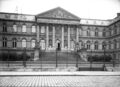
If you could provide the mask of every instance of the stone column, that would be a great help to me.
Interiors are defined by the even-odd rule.
[[[37,25],[37,33],[36,31],[37,37],[35,46],[34,55],[34,61],[38,60],[39,58],[39,41],[40,43],[39,38],[39,25]]]
[[[48,50],[49,42],[49,33],[48,24],[46,27],[46,50]]]
[[[55,26],[53,26],[53,49],[55,49]]]
[[[68,26],[68,50],[70,50],[70,26]]]
[[[62,49],[64,49],[64,26],[62,26]]]
[[[79,34],[78,27],[77,25],[76,34],[76,42],[79,42]]]
[[[39,25],[37,25],[37,33],[36,31],[37,37],[37,42],[39,42]]]

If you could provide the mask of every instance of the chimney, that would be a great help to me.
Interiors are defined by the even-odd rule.
[[[120,13],[117,13],[117,17],[120,16]]]

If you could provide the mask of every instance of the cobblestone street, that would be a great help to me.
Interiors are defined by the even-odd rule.
[[[120,76],[4,76],[0,78],[0,87],[120,87]]]

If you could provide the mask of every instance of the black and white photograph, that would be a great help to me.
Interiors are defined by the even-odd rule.
[[[120,87],[120,0],[0,0],[0,87]]]

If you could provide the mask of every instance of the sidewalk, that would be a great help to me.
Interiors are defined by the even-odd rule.
[[[14,72],[2,72],[1,75],[6,75],[4,76],[0,76],[0,87],[120,87],[120,73],[116,72],[16,72],[18,73]],[[16,76],[5,76],[7,75],[18,75]]]
[[[48,76],[52,76],[50,75],[57,76],[120,76],[120,72],[111,72],[97,71],[98,72],[94,71],[80,71],[78,72],[0,72],[0,76],[45,76],[43,75]]]

